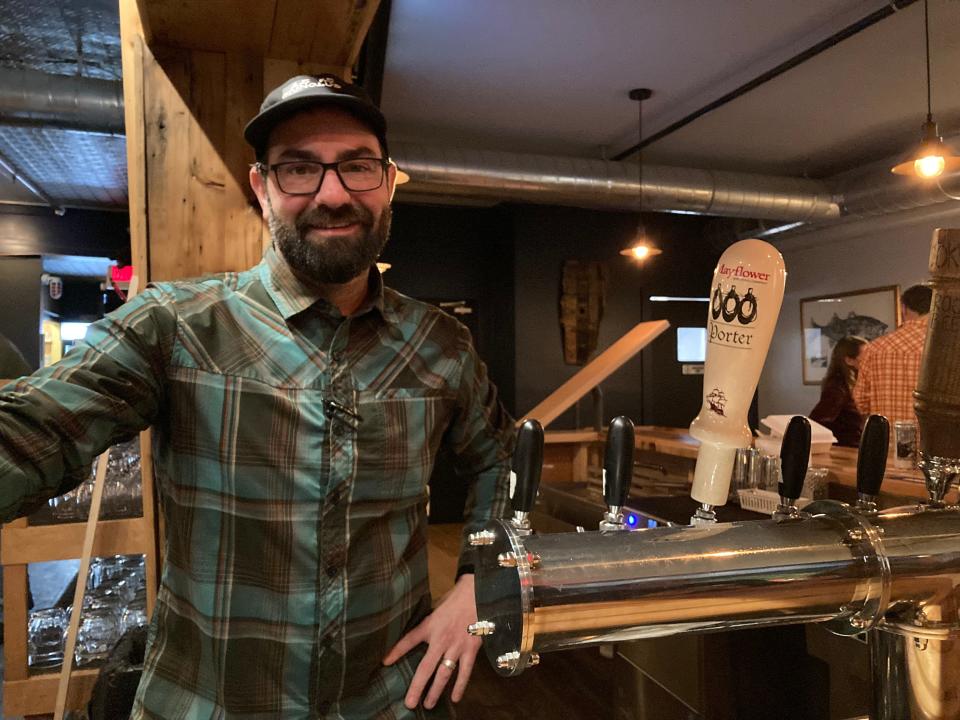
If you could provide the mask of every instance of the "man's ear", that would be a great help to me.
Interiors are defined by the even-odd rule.
[[[267,197],[266,176],[260,169],[259,163],[250,166],[249,175],[249,180],[251,188],[258,199],[263,217],[267,220],[269,206]]]

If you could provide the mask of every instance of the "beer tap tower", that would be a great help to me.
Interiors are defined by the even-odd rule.
[[[680,634],[821,621],[841,636],[868,633],[872,657],[874,706],[872,716],[878,720],[943,720],[960,717],[960,510],[943,502],[960,469],[960,369],[956,355],[960,333],[960,230],[936,231],[930,261],[934,290],[933,307],[916,398],[922,445],[920,465],[927,478],[929,502],[877,512],[875,503],[885,464],[889,427],[884,419],[871,418],[864,431],[858,462],[858,502],[855,507],[829,500],[816,502],[798,513],[791,502],[799,495],[808,454],[803,451],[803,422],[795,423],[782,444],[783,478],[780,513],[769,521],[715,523],[701,517],[701,525],[612,532],[622,496],[605,498],[610,508],[601,531],[542,535],[517,526],[516,521],[495,521],[469,539],[477,547],[476,596],[479,621],[468,630],[484,637],[484,650],[500,675],[516,675],[539,661],[541,653],[582,646]],[[695,498],[706,506],[720,504],[726,498],[730,440],[739,428],[716,417],[703,437],[707,452],[700,459],[722,464],[721,472],[705,466],[700,474],[708,494]],[[519,515],[533,508],[516,506],[535,497],[536,472],[531,468],[517,475],[514,508]],[[720,314],[733,308],[721,291]]]

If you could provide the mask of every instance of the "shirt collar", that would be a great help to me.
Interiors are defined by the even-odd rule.
[[[318,303],[330,308],[333,313],[340,313],[326,302],[315,289],[301,281],[293,272],[285,259],[272,242],[268,247],[259,266],[261,280],[267,292],[275,303],[285,321],[297,314]],[[386,301],[382,276],[375,266],[370,268],[368,298],[352,316],[356,317],[375,309],[387,322],[396,320],[395,309]]]

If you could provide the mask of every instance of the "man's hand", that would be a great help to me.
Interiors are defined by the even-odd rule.
[[[474,593],[474,575],[465,573],[432,613],[416,627],[400,639],[383,660],[385,665],[391,665],[423,641],[428,644],[428,650],[416,671],[405,698],[406,708],[413,709],[417,706],[431,677],[433,682],[423,704],[428,709],[435,707],[451,675],[458,674],[450,698],[456,703],[463,697],[481,642],[480,638],[469,635],[466,630],[469,624],[476,622],[477,614]],[[445,660],[457,663],[453,669],[441,662]]]

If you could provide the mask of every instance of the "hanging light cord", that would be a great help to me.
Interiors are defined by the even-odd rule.
[[[924,0],[925,44],[926,71],[927,81],[927,105],[928,107],[927,122],[932,122],[931,85],[930,52],[928,5],[928,0]]]
[[[642,147],[642,97],[638,101],[638,182],[639,204],[639,211],[640,215],[639,222],[641,229],[643,225],[642,213],[643,207],[643,192],[642,169],[642,156],[643,152]]]

